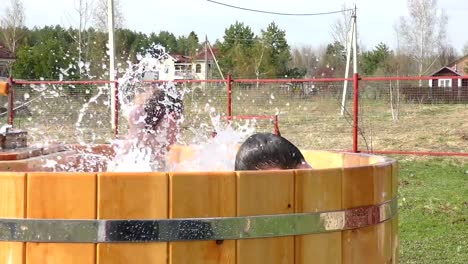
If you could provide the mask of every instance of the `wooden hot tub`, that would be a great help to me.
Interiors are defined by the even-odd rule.
[[[398,222],[396,212],[397,182],[397,164],[395,160],[380,156],[303,150],[304,155],[314,169],[302,170],[235,172],[114,173],[108,172],[48,172],[41,168],[45,161],[70,162],[70,157],[77,157],[75,149],[31,158],[0,161],[0,241],[0,263],[26,264],[41,263],[100,263],[317,263],[398,263]],[[171,149],[169,162],[179,162],[192,155],[189,147],[176,146]],[[107,146],[96,146],[90,152],[113,155]],[[148,219],[155,221],[137,221]]]

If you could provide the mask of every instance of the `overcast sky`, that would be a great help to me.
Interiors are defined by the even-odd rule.
[[[173,33],[177,36],[186,35],[192,30],[196,32],[201,40],[207,35],[209,40],[213,42],[218,38],[222,38],[225,29],[237,20],[250,26],[256,34],[274,20],[280,28],[286,31],[287,40],[290,45],[300,45],[305,44],[314,46],[325,45],[333,41],[330,32],[331,25],[342,15],[310,16],[305,17],[293,16],[282,16],[256,13],[234,9],[211,3],[205,0],[120,0],[122,4],[126,28],[148,33],[166,30]],[[217,2],[253,9],[257,9],[275,12],[300,13],[314,13],[340,10],[344,3],[357,5],[358,29],[361,43],[369,50],[381,41],[394,48],[395,44],[394,26],[400,17],[407,14],[406,0],[357,0],[351,1],[343,0],[220,0]],[[26,23],[27,27],[60,24],[66,26],[78,26],[72,22],[77,20],[77,14],[74,10],[74,5],[77,0],[23,0],[26,16]],[[468,26],[467,22],[468,8],[468,0],[439,0],[439,7],[444,9],[449,18],[448,25],[448,37],[451,44],[460,52],[463,46],[468,40]]]

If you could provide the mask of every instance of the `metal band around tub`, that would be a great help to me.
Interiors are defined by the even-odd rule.
[[[222,240],[275,237],[321,233],[360,228],[380,223],[390,219],[397,213],[397,197],[382,204],[354,208],[338,211],[269,215],[229,217],[196,218],[145,220],[70,220],[48,219],[12,219],[0,218],[0,241],[35,242],[52,243],[56,242],[65,243],[104,243],[127,242],[158,242],[204,240]]]

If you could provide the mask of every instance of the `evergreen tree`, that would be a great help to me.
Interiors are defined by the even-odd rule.
[[[287,74],[289,61],[291,60],[291,55],[290,48],[287,42],[285,35],[286,35],[284,30],[279,29],[277,25],[273,22],[268,25],[266,30],[262,30],[262,37],[261,41],[265,47],[266,53],[264,66],[266,64],[269,68],[267,77],[282,77]]]
[[[235,78],[250,77],[254,75],[254,62],[252,56],[252,52],[254,45],[254,34],[249,26],[244,25],[242,22],[237,22],[225,30],[223,41],[219,46],[220,50],[220,58],[219,62],[223,71],[232,74]]]
[[[392,59],[393,53],[385,43],[379,43],[372,51],[368,51],[363,53],[361,58],[361,62],[360,66],[364,75],[369,76],[374,75],[376,72],[385,74],[388,73],[390,60]]]

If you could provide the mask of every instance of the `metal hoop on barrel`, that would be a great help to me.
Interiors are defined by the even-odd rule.
[[[323,212],[251,216],[198,218],[160,219],[156,220],[71,220],[49,219],[12,219],[0,218],[0,241],[56,243],[75,243],[162,242],[200,240],[223,240],[276,237],[322,233],[354,229],[379,224],[392,218],[397,212],[397,197],[382,204],[359,207],[344,210]]]

